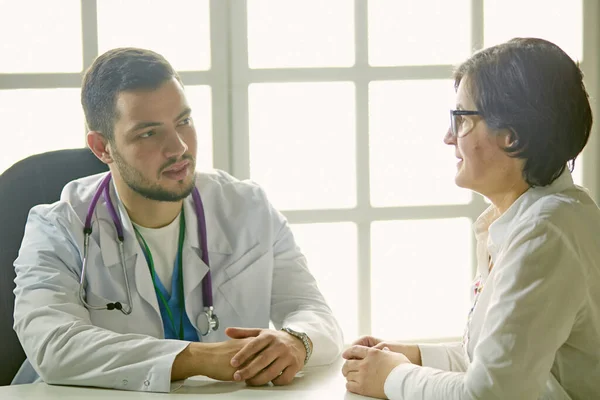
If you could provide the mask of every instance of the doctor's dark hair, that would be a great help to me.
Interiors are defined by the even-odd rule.
[[[181,83],[179,76],[167,60],[161,55],[150,50],[135,48],[118,48],[108,51],[98,57],[86,72],[83,79],[81,95],[81,103],[85,114],[87,125],[90,130],[101,132],[108,140],[113,141],[113,131],[114,125],[118,118],[116,104],[119,93],[126,91],[139,90],[154,90],[170,79],[175,78]]]
[[[553,182],[568,166],[573,171],[575,159],[587,143],[592,125],[592,114],[587,93],[583,83],[583,75],[579,67],[566,53],[553,43],[538,38],[515,38],[508,42],[479,51],[458,67],[454,74],[456,89],[463,78],[467,79],[467,89],[482,117],[493,132],[506,129],[511,132],[513,144],[504,149],[510,156],[525,159],[523,177],[530,186],[546,186]]]

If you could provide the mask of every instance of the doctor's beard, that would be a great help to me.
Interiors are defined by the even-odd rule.
[[[184,155],[182,159],[190,160],[192,169],[192,179],[188,185],[180,181],[180,190],[176,191],[170,191],[163,188],[158,184],[150,182],[142,173],[127,163],[113,145],[112,157],[114,160],[120,175],[124,182],[135,192],[148,199],[156,201],[176,202],[188,197],[192,191],[195,184],[195,159],[190,155]],[[161,167],[160,172],[172,165],[182,160],[171,159],[166,164]]]

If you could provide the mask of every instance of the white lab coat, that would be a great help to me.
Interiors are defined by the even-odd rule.
[[[83,253],[83,227],[89,204],[105,173],[70,182],[64,189],[58,203],[33,207],[29,215],[21,248],[16,263],[14,327],[28,358],[12,383],[30,382],[34,371],[47,383],[92,386],[132,390],[166,392],[170,390],[170,372],[174,358],[189,342],[164,339],[163,325],[155,291],[144,255],[136,239],[131,222],[111,183],[111,198],[124,224],[126,267],[132,294],[133,312],[128,317],[119,311],[88,311],[80,301],[78,295]],[[220,170],[206,174],[197,172],[196,183],[204,202],[215,311],[221,322],[221,329],[200,340],[212,342],[228,340],[223,329],[231,326],[268,328],[270,319],[277,329],[286,326],[307,333],[312,341],[314,351],[309,365],[328,364],[338,358],[343,343],[341,331],[307,267],[306,260],[297,246],[285,218],[270,205],[262,189],[252,182],[238,181]],[[126,304],[127,300],[115,229],[104,200],[101,196],[93,217],[93,232],[90,239],[86,294],[89,305],[101,305],[116,301]],[[184,201],[186,231],[183,252],[184,295],[187,315],[195,328],[203,309],[201,280],[209,269],[201,260],[196,214],[191,197]]]

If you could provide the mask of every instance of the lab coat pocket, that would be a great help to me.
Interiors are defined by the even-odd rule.
[[[247,268],[255,263],[260,258],[264,255],[267,250],[263,249],[259,242],[257,243],[246,252],[237,259],[227,266],[224,269],[228,279],[233,279],[239,274]]]
[[[94,293],[88,290],[85,295],[85,299],[88,304],[93,307],[105,306],[109,303],[113,303],[119,300],[114,299],[109,299]],[[104,310],[98,310],[101,311],[106,311]],[[90,310],[93,311],[95,310]]]
[[[160,322],[160,317],[152,311],[148,312],[140,301],[139,297],[134,287],[132,287],[133,305],[133,310],[131,314],[127,315],[118,310],[88,310],[91,323],[95,326],[122,334],[139,334],[146,335],[158,338],[163,338],[162,324]],[[106,297],[88,290],[86,294],[86,302],[92,306],[106,306],[107,303],[121,302],[125,306],[129,306],[126,296],[120,297]]]
[[[273,264],[273,256],[271,252],[267,251],[257,258],[243,257],[244,267],[237,266],[238,262],[235,263],[236,271],[240,269],[241,271],[220,286],[219,290],[226,301],[232,307],[239,318],[238,321],[231,321],[231,326],[227,321],[223,321],[225,326],[268,327],[270,312],[271,288],[272,284]]]
[[[108,310],[104,309],[100,310],[89,309],[90,319],[93,325],[119,333],[131,333],[132,323],[132,317],[126,316],[119,311],[115,310]],[[86,293],[86,301],[89,305],[94,307],[105,306],[109,303],[120,301],[125,305],[126,303],[125,299],[109,299],[94,293],[88,290]]]
[[[101,254],[90,254],[90,261],[86,270],[86,293],[91,293],[96,296],[113,299],[111,302],[119,301],[123,303],[127,301],[127,289],[125,283],[124,274],[126,271],[129,284],[134,285],[135,273],[135,268],[138,257],[136,253],[125,257],[124,266],[119,258],[117,263],[111,265],[103,266]]]

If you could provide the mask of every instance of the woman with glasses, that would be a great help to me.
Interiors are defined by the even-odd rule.
[[[453,148],[458,161],[455,181],[458,186],[478,192],[490,200],[491,205],[474,223],[477,242],[477,273],[472,290],[473,305],[468,314],[463,340],[455,344],[411,345],[364,337],[344,353],[344,373],[349,391],[381,398],[404,399],[600,399],[600,210],[584,189],[574,185],[571,175],[575,160],[587,143],[592,124],[592,115],[580,68],[558,46],[541,39],[520,38],[477,52],[455,71],[456,107],[450,113],[451,123],[443,141]]]

